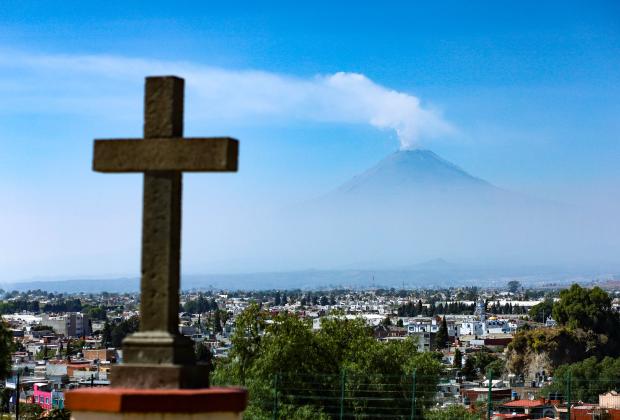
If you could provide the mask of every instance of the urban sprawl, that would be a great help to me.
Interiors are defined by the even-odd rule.
[[[197,361],[210,365],[212,384],[247,386],[251,402],[245,418],[338,418],[343,415],[382,418],[385,413],[398,418],[548,418],[563,419],[620,418],[620,288],[615,284],[564,288],[529,289],[514,280],[492,290],[472,287],[431,290],[366,289],[240,291],[192,290],[181,293],[179,312],[179,332],[195,341]],[[111,366],[122,362],[121,340],[140,328],[139,293],[64,294],[35,290],[26,292],[3,291],[0,307],[9,343],[10,361],[0,398],[2,412],[36,416],[48,412],[65,419],[64,394],[67,389],[110,386]],[[340,331],[359,344],[357,348],[342,346],[327,341],[339,339]]]

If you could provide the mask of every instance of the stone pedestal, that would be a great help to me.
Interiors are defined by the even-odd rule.
[[[72,413],[72,420],[100,420],[107,419],[130,420],[196,420],[200,419],[213,420],[241,420],[243,412],[247,405],[247,391],[241,388],[214,388],[191,390],[186,389],[168,390],[156,390],[121,388],[86,388],[66,392],[65,405]]]
[[[168,332],[149,331],[145,332],[138,332],[127,337],[123,342],[123,363],[112,367],[110,378],[113,387],[154,389],[205,388],[209,387],[209,368],[205,365],[196,364],[194,360],[194,344],[189,338]]]

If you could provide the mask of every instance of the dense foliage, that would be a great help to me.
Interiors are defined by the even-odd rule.
[[[565,396],[568,389],[568,378],[570,373],[571,389],[571,401],[598,402],[598,396],[608,391],[620,389],[620,358],[616,358],[606,357],[599,361],[596,357],[590,357],[580,362],[560,366],[555,370],[553,384],[546,388],[544,394],[555,393]]]
[[[442,321],[437,333],[435,341],[437,349],[443,349],[447,347],[449,343],[449,335],[447,326],[447,322],[445,316],[442,319]]]
[[[272,319],[256,305],[252,305],[237,317],[229,358],[217,364],[212,381],[217,384],[242,384],[248,387],[252,396],[248,416],[255,418],[271,418],[275,391],[277,388],[280,396],[278,414],[280,418],[319,418],[332,410],[341,394],[343,386],[348,397],[345,402],[347,412],[377,413],[400,404],[409,410],[412,379],[412,372],[416,369],[418,394],[417,402],[419,410],[431,405],[442,367],[435,353],[418,353],[416,343],[412,340],[389,342],[380,342],[374,339],[371,330],[362,319],[348,319],[338,316],[323,319],[320,330],[312,331],[310,323],[295,316],[283,313]],[[368,397],[376,394],[385,396],[386,392],[401,397],[383,401],[375,401],[370,409]]]
[[[0,302],[0,314],[9,314],[22,312],[24,311],[38,313],[43,312],[47,313],[68,312],[80,312],[82,308],[80,299],[57,299],[41,305],[38,300],[30,300],[23,298],[21,299],[11,300]]]
[[[139,326],[140,320],[138,316],[135,316],[117,323],[113,323],[106,321],[102,333],[102,343],[104,347],[114,347],[118,348],[121,347],[122,340],[128,335],[139,330]]]
[[[71,414],[69,410],[56,408],[47,412],[45,416],[41,418],[43,418],[49,420],[70,420],[71,416]]]
[[[206,298],[204,294],[200,293],[196,299],[189,300],[182,305],[181,310],[188,313],[193,314],[200,314],[216,310],[218,310],[218,306],[213,298]]]
[[[581,329],[591,331],[597,334],[612,334],[615,341],[620,333],[620,319],[618,313],[612,310],[612,300],[606,292],[597,286],[590,289],[583,288],[574,283],[570,288],[560,292],[560,300],[553,305],[553,317],[558,324],[566,326],[571,329]]]
[[[23,403],[19,403],[19,409],[20,413],[19,418],[22,420],[37,420],[42,417],[43,411],[42,407],[37,404]]]
[[[546,318],[552,316],[552,312],[554,303],[553,299],[548,298],[543,301],[535,305],[529,310],[528,314],[531,319],[536,322],[543,323],[545,322]]]
[[[508,282],[507,287],[510,293],[515,293],[521,288],[521,284],[520,282],[516,280],[513,280]]]
[[[473,314],[475,309],[475,304],[467,304],[460,302],[449,302],[445,304],[441,303],[437,304],[433,303],[424,306],[421,299],[416,302],[411,301],[406,304],[400,306],[397,310],[397,314],[402,317],[431,316],[441,314]]]
[[[82,311],[90,320],[103,321],[107,320],[107,312],[108,308],[101,306],[85,306]]]
[[[464,365],[461,371],[467,380],[474,380],[479,379],[489,374],[496,378],[501,376],[505,369],[505,362],[496,354],[485,348],[484,348],[477,352],[468,354]]]
[[[54,332],[54,328],[50,326],[46,325],[35,325],[31,327],[31,331],[50,331]]]
[[[474,412],[468,408],[462,405],[453,405],[443,409],[435,409],[429,410],[424,413],[424,420],[453,420],[457,419],[462,420],[480,420],[481,416],[480,413]]]
[[[4,379],[9,375],[11,368],[11,353],[13,350],[14,345],[13,344],[12,334],[3,321],[0,321],[0,379]]]
[[[614,311],[611,305],[611,299],[607,293],[598,287],[589,289],[573,284],[570,288],[560,292],[559,299],[550,307],[550,299],[533,307],[530,314],[538,320],[542,319],[542,313],[551,310],[553,317],[558,324],[557,328],[524,329],[517,332],[509,346],[508,367],[512,372],[531,376],[533,370],[540,370],[541,367],[552,370],[562,365],[572,364],[593,357],[598,361],[607,356],[620,357],[620,318],[618,313]]]

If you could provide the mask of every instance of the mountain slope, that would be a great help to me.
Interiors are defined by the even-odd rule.
[[[443,159],[430,150],[412,150],[410,151],[398,151],[386,157],[376,165],[338,188],[337,192],[341,194],[354,194],[396,192],[401,192],[414,189],[440,189],[445,190],[469,188],[495,188],[484,180],[474,177],[455,165]]]

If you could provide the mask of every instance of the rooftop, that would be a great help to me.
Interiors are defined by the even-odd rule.
[[[530,400],[528,399],[521,399],[517,400],[513,400],[503,404],[504,407],[519,407],[528,408],[544,406],[549,404],[543,399]]]

